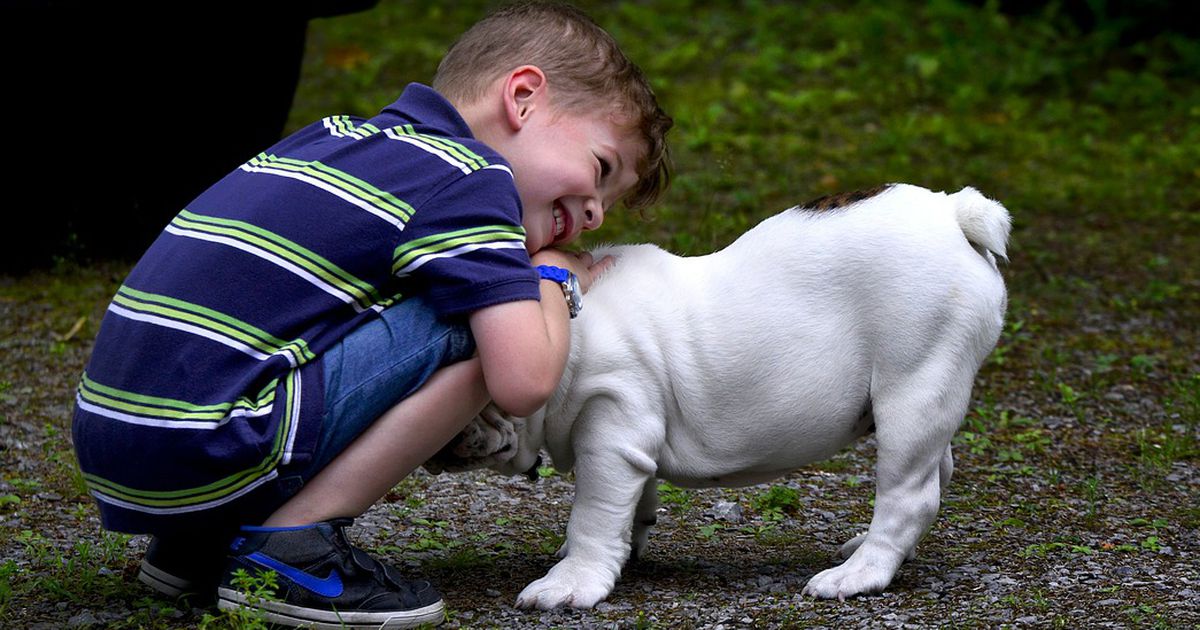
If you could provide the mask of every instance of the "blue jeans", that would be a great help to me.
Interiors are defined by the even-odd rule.
[[[389,409],[415,392],[441,367],[470,358],[475,352],[474,340],[466,323],[441,321],[429,304],[421,298],[408,298],[383,310],[381,316],[355,329],[340,342],[323,355],[325,383],[325,415],[311,465],[300,476],[308,481],[327,465],[359,435]]]

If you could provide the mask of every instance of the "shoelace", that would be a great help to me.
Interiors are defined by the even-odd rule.
[[[345,575],[351,576],[356,575],[361,571],[367,571],[379,583],[410,596],[415,597],[417,591],[416,584],[403,579],[396,570],[376,560],[368,554],[349,543],[345,536],[344,528],[353,524],[353,519],[336,519],[329,521],[333,528],[333,543],[339,554],[339,565]]]

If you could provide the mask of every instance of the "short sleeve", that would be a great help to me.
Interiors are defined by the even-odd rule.
[[[395,250],[393,257],[393,273],[407,284],[424,287],[427,297],[437,311],[444,315],[455,315],[506,302],[540,298],[537,276],[525,247],[525,235],[521,223],[521,205],[511,174],[506,168],[485,167],[458,178],[421,205],[406,228],[406,241]]]

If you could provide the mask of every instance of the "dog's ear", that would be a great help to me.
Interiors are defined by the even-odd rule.
[[[422,466],[433,475],[443,472],[460,472],[488,467],[510,460],[517,452],[520,425],[522,420],[504,412],[493,404],[489,404],[462,431],[427,462]]]

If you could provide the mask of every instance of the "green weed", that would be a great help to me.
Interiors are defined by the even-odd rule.
[[[1085,519],[1089,524],[1095,524],[1099,518],[1102,506],[1105,499],[1105,494],[1102,488],[1099,476],[1093,476],[1083,481],[1082,488],[1088,506]]]
[[[123,595],[131,588],[137,588],[121,580],[123,568],[128,560],[127,547],[131,536],[109,532],[102,532],[97,543],[87,539],[76,540],[69,548],[56,547],[51,540],[32,530],[23,530],[12,539],[22,546],[29,561],[28,565],[20,567],[15,575],[14,590],[21,593],[34,593],[52,600],[79,603],[87,602],[93,598]]]
[[[677,516],[683,514],[693,506],[693,497],[692,493],[685,489],[676,486],[666,481],[660,481],[657,487],[660,504],[661,503],[666,506]]]
[[[13,582],[19,571],[18,567],[15,561],[10,559],[5,561],[3,565],[0,565],[0,617],[4,616],[13,597],[14,589]]]
[[[234,588],[246,596],[247,605],[220,611],[219,615],[205,614],[202,618],[199,627],[203,630],[267,630],[273,626],[267,620],[261,607],[264,602],[277,601],[278,576],[275,571],[257,571],[252,575],[244,569],[238,569],[234,572],[231,583]]]
[[[434,521],[423,518],[414,518],[410,520],[413,526],[411,531],[415,538],[404,545],[404,550],[411,551],[447,550],[456,548],[463,544],[461,541],[450,538],[447,529],[450,522],[443,520]]]
[[[698,534],[701,539],[707,540],[711,539],[720,531],[724,528],[720,523],[711,523],[701,526],[698,530]]]
[[[1138,429],[1135,437],[1139,464],[1144,471],[1161,474],[1170,470],[1175,463],[1200,457],[1200,448],[1196,438],[1197,428],[1200,423],[1200,374],[1195,374],[1174,384],[1171,392],[1164,402],[1164,408],[1169,414],[1169,419],[1160,425]]]
[[[785,513],[795,514],[801,506],[799,492],[793,488],[782,485],[773,485],[767,490],[757,494],[751,498],[750,504],[753,509],[758,512],[761,518],[767,521],[778,521],[784,518]]]

